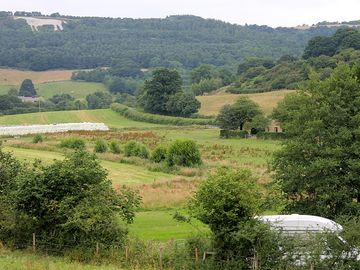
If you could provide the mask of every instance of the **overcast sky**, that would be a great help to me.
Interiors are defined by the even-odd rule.
[[[360,20],[360,0],[301,0],[297,1],[289,0],[0,0],[0,10],[14,11],[18,10],[31,11],[40,11],[45,14],[49,14],[55,12],[68,15],[112,17],[151,18],[163,18],[169,15],[181,15],[188,14],[200,16],[206,18],[212,18],[239,24],[257,24],[261,25],[265,24],[273,27],[280,26],[295,26],[301,24],[311,24],[323,21],[339,21]]]

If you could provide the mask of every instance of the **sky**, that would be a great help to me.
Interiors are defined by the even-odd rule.
[[[210,18],[243,25],[248,24],[268,25],[273,27],[284,26],[295,26],[305,24],[312,24],[323,21],[339,21],[360,20],[360,0],[300,0],[298,1],[288,0],[176,0],[0,0],[0,10],[13,11],[39,11],[44,14],[48,14],[58,12],[65,15],[86,16],[141,18],[164,18],[170,15],[196,15],[205,18]]]

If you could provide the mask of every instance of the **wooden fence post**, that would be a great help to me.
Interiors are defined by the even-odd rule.
[[[160,250],[160,258],[159,256],[160,263],[159,261],[160,265],[160,269],[163,269],[163,248],[161,245]]]
[[[99,255],[99,244],[97,241],[96,246],[96,255]]]
[[[198,248],[195,248],[195,260],[196,264],[198,264],[199,258],[199,253]]]
[[[125,254],[126,262],[128,260],[129,250],[128,251],[128,246],[125,246]]]
[[[36,237],[34,232],[32,235],[32,244],[33,252],[35,252],[36,248]]]
[[[314,270],[314,265],[315,264],[311,263],[310,268],[310,270]]]

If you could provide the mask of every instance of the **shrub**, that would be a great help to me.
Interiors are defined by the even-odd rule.
[[[153,151],[151,155],[151,160],[154,162],[159,163],[165,160],[167,156],[167,148],[165,146],[161,145],[158,145]]]
[[[173,166],[175,165],[191,167],[196,165],[200,165],[202,163],[201,158],[201,156],[198,147],[194,141],[190,140],[175,140],[169,147],[166,161],[169,166]]]
[[[246,138],[248,134],[248,132],[244,130],[240,131],[241,130],[220,130],[220,138],[224,139],[233,138]]]
[[[287,138],[287,134],[283,132],[277,132],[279,133],[273,132],[260,132],[256,135],[258,139],[271,140],[280,140],[285,139]]]
[[[124,152],[125,156],[128,157],[133,156],[142,158],[146,159],[149,158],[150,154],[148,147],[141,143],[134,141],[130,141],[125,145]]]
[[[109,145],[110,151],[115,154],[119,154],[121,151],[120,147],[117,141],[111,141]]]
[[[213,118],[201,119],[203,118],[190,118],[178,117],[159,115],[141,112],[134,109],[121,104],[116,103],[111,106],[112,110],[120,114],[126,118],[136,121],[146,122],[151,123],[169,125],[183,126],[190,125],[215,125],[215,119]]]
[[[103,140],[97,140],[95,143],[94,151],[97,153],[103,153],[107,152],[108,148],[107,143]]]
[[[38,143],[43,142],[43,136],[41,134],[37,134],[33,137],[32,142],[34,143]]]
[[[72,138],[66,138],[62,140],[61,139],[60,147],[64,148],[77,149],[84,149],[85,147],[85,141],[83,139],[74,137],[70,137]]]

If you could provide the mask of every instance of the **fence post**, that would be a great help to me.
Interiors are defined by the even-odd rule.
[[[128,251],[128,246],[125,246],[125,254],[126,262],[128,260],[129,250]]]
[[[36,237],[34,232],[32,235],[32,244],[33,252],[35,252],[36,248]]]
[[[196,264],[198,264],[199,258],[199,253],[198,248],[195,248],[195,260]]]
[[[96,255],[99,255],[99,242],[97,242],[96,245]]]
[[[314,270],[314,264],[312,262],[310,265],[310,270]]]
[[[161,245],[160,250],[160,258],[159,256],[160,269],[163,269],[163,248]]]

